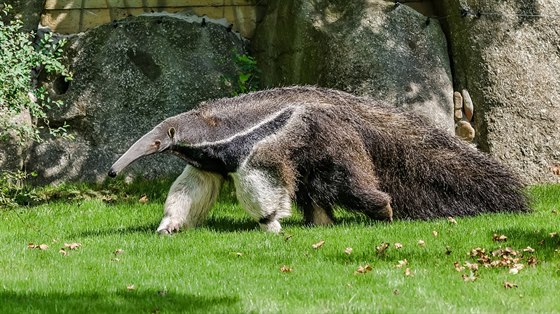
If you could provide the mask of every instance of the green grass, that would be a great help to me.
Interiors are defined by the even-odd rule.
[[[397,221],[390,224],[373,222],[344,212],[336,212],[339,222],[333,227],[306,228],[299,213],[284,221],[284,235],[263,233],[233,200],[229,191],[221,198],[203,227],[166,237],[155,235],[169,181],[133,186],[117,202],[107,203],[96,197],[57,201],[32,207],[0,212],[0,313],[153,313],[193,312],[250,313],[448,313],[560,313],[560,238],[549,235],[560,230],[560,186],[533,187],[530,192],[534,199],[534,213],[522,215],[500,214],[458,219],[456,226],[445,219],[430,221]],[[472,248],[480,247],[490,251],[508,246],[519,251],[525,264],[528,256],[536,256],[537,266],[528,266],[515,275],[506,268],[479,268],[475,282],[465,282],[461,277],[469,271],[458,272],[452,263],[476,262],[468,255]],[[80,243],[81,247],[64,255],[58,252],[64,243]],[[28,249],[28,243],[49,245],[48,250]],[[494,233],[507,236],[507,242],[494,242],[492,238]],[[358,267],[368,264],[373,268],[369,273],[356,273]],[[383,242],[391,244],[382,255],[375,248]],[[147,204],[137,203],[142,193],[147,193],[150,200]],[[504,281],[515,283],[517,288],[504,289]],[[405,258],[409,264],[402,268],[394,267]],[[322,240],[326,242],[316,250],[311,245]],[[535,253],[521,252],[528,246],[535,248]],[[349,256],[343,252],[348,246],[354,249]],[[405,267],[409,267],[413,276],[405,276]],[[279,271],[285,264],[292,272]],[[402,243],[403,249],[394,248],[395,242]],[[418,246],[418,240],[425,240],[425,246]],[[123,253],[115,254],[116,249],[122,249]]]

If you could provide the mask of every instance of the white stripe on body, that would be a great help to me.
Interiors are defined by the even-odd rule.
[[[229,143],[238,138],[249,134],[258,129],[262,126],[274,120],[281,115],[287,111],[293,109],[293,107],[288,107],[279,111],[274,114],[269,116],[264,120],[253,126],[248,129],[242,131],[235,134],[228,138],[212,142],[190,143],[189,142],[188,146],[197,148],[217,145]]]

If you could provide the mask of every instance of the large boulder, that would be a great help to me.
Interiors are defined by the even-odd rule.
[[[457,90],[468,89],[474,105],[474,121],[477,134],[475,140],[481,148],[515,169],[530,183],[560,182],[560,176],[554,174],[552,169],[560,164],[560,92],[560,35],[557,18],[560,14],[560,1],[554,0],[528,1],[507,0],[499,1],[470,2],[470,7],[463,0],[436,0],[435,6],[441,16],[445,16],[445,25],[449,38],[453,63],[455,85]]]
[[[257,28],[252,44],[252,50],[262,71],[261,81],[266,87],[299,84],[309,84],[336,88],[360,95],[366,95],[419,112],[437,125],[452,132],[454,124],[453,117],[453,90],[450,66],[445,36],[437,20],[429,19],[407,6],[379,0],[367,1],[347,1],[343,0],[317,1],[295,0],[268,0],[267,13]]]
[[[112,163],[140,137],[166,118],[188,110],[203,100],[230,96],[233,92],[229,81],[237,76],[235,54],[243,53],[245,42],[238,36],[223,26],[188,16],[164,16],[160,14],[129,18],[103,26],[70,38],[66,54],[74,78],[69,84],[62,78],[55,78],[49,86],[51,92],[64,101],[66,106],[61,109],[50,112],[51,126],[59,126],[68,123],[68,130],[76,139],[49,138],[43,143],[34,145],[27,160],[27,170],[38,172],[36,183],[57,183],[67,181],[99,181],[104,179]],[[139,175],[150,178],[179,173],[185,164],[177,158],[169,155],[160,155],[143,159],[128,169],[127,174],[131,176]]]

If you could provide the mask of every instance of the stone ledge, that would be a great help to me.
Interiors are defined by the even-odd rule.
[[[130,0],[126,1],[120,0],[90,0],[86,1],[76,0],[46,0],[45,10],[41,18],[41,25],[61,34],[70,34],[83,32],[92,28],[131,16],[138,16],[145,13],[161,12],[176,13],[189,13],[214,19],[226,19],[228,24],[233,24],[233,31],[238,32],[245,38],[252,38],[256,25],[263,15],[265,10],[265,1],[247,0],[215,0],[205,1],[199,0],[195,1],[161,0]]]

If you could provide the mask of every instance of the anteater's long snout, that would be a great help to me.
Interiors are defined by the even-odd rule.
[[[155,136],[153,131],[152,131],[142,137],[127,150],[111,167],[108,173],[108,177],[115,177],[125,168],[133,162],[140,158],[160,151],[160,148],[162,145],[161,141]]]

